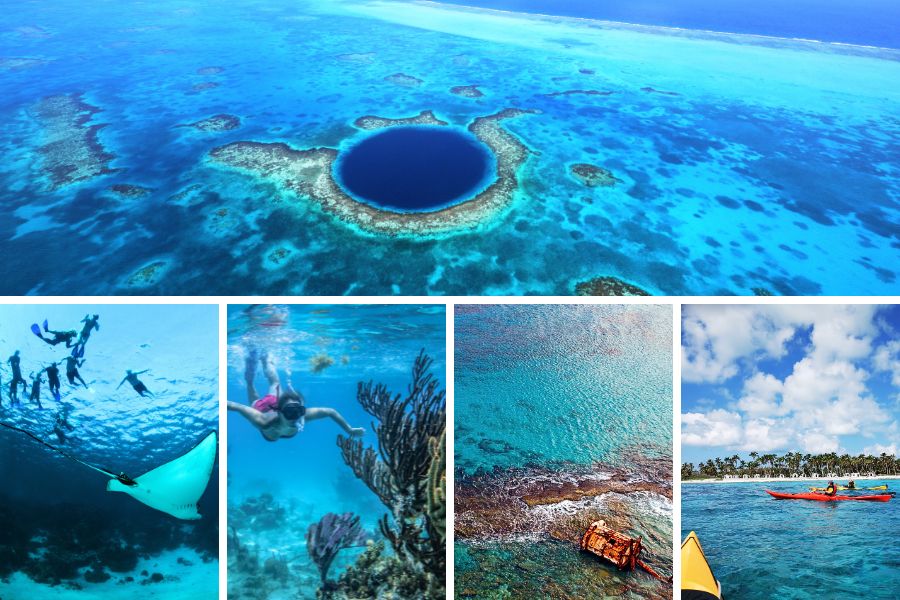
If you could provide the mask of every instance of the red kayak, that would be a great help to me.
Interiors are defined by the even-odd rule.
[[[821,501],[843,501],[847,500],[854,501],[865,501],[888,502],[893,496],[889,494],[849,496],[837,495],[831,496],[821,493],[800,493],[796,494],[780,493],[766,490],[768,494],[777,499],[797,499]]]

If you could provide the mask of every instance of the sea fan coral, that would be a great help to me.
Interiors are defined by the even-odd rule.
[[[311,525],[307,532],[307,551],[318,567],[323,587],[328,587],[327,574],[334,559],[342,549],[358,546],[365,545],[367,536],[360,525],[360,517],[351,513],[344,513],[340,515],[333,513],[327,513],[319,522]]]
[[[443,535],[443,516],[440,524],[434,521],[442,512],[430,513],[429,490],[436,472],[435,461],[444,462],[443,453],[435,451],[436,439],[443,439],[446,421],[445,392],[429,370],[433,362],[422,350],[414,362],[412,380],[405,397],[391,394],[383,384],[359,383],[358,400],[366,411],[378,420],[372,425],[379,442],[377,451],[371,447],[365,448],[360,440],[338,436],[338,442],[344,459],[358,477],[376,494],[391,513],[380,520],[380,528],[401,563],[411,571],[420,571],[423,575],[417,597],[444,597],[445,543]]]

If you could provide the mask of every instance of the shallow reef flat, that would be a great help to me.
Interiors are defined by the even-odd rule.
[[[379,208],[355,199],[343,190],[334,177],[334,164],[339,152],[331,148],[296,150],[283,143],[235,142],[212,150],[209,155],[214,161],[254,173],[298,194],[303,202],[308,197],[324,210],[364,231],[393,236],[425,236],[478,227],[502,214],[509,206],[518,187],[517,171],[530,154],[528,148],[500,125],[501,121],[536,111],[508,108],[495,114],[476,118],[467,129],[491,150],[496,160],[496,177],[488,187],[473,197],[439,210],[427,212],[396,212]],[[406,125],[424,125],[447,126],[448,122],[438,118],[430,111],[424,111],[416,116],[405,118],[388,118],[369,115],[358,118],[354,123],[360,129],[373,130]]]
[[[401,294],[571,295],[576,293],[721,294],[883,294],[896,292],[900,243],[900,91],[900,51],[698,32],[474,9],[432,2],[309,0],[259,9],[240,1],[211,10],[164,0],[155,8],[132,4],[111,24],[102,6],[59,0],[51,12],[26,3],[0,41],[5,102],[1,107],[0,248],[8,258],[5,282],[10,293],[121,293],[130,276],[163,257],[171,264],[140,293]],[[476,137],[494,157],[498,173],[438,218],[379,213],[347,198],[331,172],[360,141],[386,126],[441,127]],[[44,98],[64,98],[69,117],[41,120],[36,110]],[[142,197],[115,194],[108,188],[121,184],[154,190]],[[240,144],[261,162],[253,166],[230,144]],[[512,106],[530,114],[491,121]],[[36,252],[45,268],[33,267]]]
[[[100,109],[85,103],[80,95],[72,95],[58,95],[46,97],[32,107],[32,114],[39,124],[44,143],[39,150],[42,160],[42,167],[49,178],[54,189],[76,182],[90,179],[96,176],[116,172],[108,164],[116,157],[105,150],[98,138],[98,134],[107,124],[87,124]]]

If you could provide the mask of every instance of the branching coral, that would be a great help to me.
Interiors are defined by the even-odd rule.
[[[430,448],[432,459],[431,466],[429,470],[429,481],[427,489],[427,509],[434,535],[444,542],[446,538],[446,472],[445,449],[445,431],[442,431],[440,438],[430,438]]]
[[[400,394],[392,395],[384,384],[359,383],[358,399],[363,408],[377,420],[373,427],[379,443],[377,451],[371,447],[364,448],[361,441],[339,436],[338,441],[344,459],[354,472],[379,498],[392,513],[381,518],[380,528],[400,561],[426,574],[420,594],[443,597],[445,565],[444,523],[436,523],[429,509],[429,493],[435,460],[443,461],[443,451],[436,460],[435,440],[443,438],[446,416],[445,393],[429,370],[433,362],[422,350],[416,359],[413,367],[411,384],[405,397]]]
[[[307,551],[318,567],[323,586],[327,588],[328,584],[327,574],[334,559],[342,549],[366,544],[366,535],[360,525],[360,517],[347,512],[340,515],[333,513],[327,513],[319,522],[311,525],[307,532]]]

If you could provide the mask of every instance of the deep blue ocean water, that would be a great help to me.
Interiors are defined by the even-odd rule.
[[[671,308],[667,306],[613,305],[459,305],[455,307],[454,358],[454,440],[457,498],[461,484],[489,490],[496,485],[511,495],[510,508],[523,502],[510,490],[525,486],[555,486],[589,470],[593,477],[608,477],[612,469],[625,469],[632,481],[652,481],[664,487],[672,485],[668,468],[655,473],[645,468],[648,458],[672,462]],[[545,521],[563,523],[568,518],[586,528],[590,514],[628,524],[627,534],[643,536],[651,561],[667,572],[671,570],[671,501],[659,493],[605,493],[583,499],[551,501],[525,510],[522,517],[530,524],[513,534],[497,527],[472,539],[457,537],[455,547],[456,598],[463,598],[466,589],[504,597],[560,597],[544,587],[549,579],[572,597],[594,598],[631,589],[635,598],[671,598],[671,588],[640,573],[626,574],[599,565],[595,559],[543,531]],[[476,483],[460,481],[476,474],[484,479]]]
[[[900,52],[843,46],[606,25],[596,21],[481,11],[443,4],[370,1],[233,2],[214,6],[200,0],[105,4],[64,1],[18,4],[0,13],[0,152],[0,292],[44,294],[572,294],[578,282],[605,275],[618,277],[655,294],[679,294],[882,294],[896,292],[900,177],[895,158],[900,154]],[[410,117],[428,109],[460,131],[473,120],[512,107],[539,111],[504,121],[502,126],[531,150],[510,205],[476,229],[423,239],[366,235],[268,178],[224,167],[208,158],[212,148],[234,141],[281,142],[295,149],[352,147],[363,133],[352,124],[361,116]],[[60,126],[39,119],[38,103],[52,95],[65,95],[96,108],[77,131],[94,130],[113,171],[54,189],[42,149],[56,137]],[[608,168],[620,182],[612,187],[586,187],[570,171],[579,162]],[[226,131],[200,131],[187,125],[218,114],[235,115],[240,125]],[[466,99],[450,90],[476,84],[484,96]],[[389,78],[399,72],[422,81],[414,88]],[[84,143],[66,150],[83,158]]]
[[[0,307],[0,374],[2,382],[0,421],[27,431],[82,460],[135,478],[187,452],[212,430],[218,430],[218,312],[215,306],[113,305],[28,306],[6,305]],[[31,583],[26,573],[82,584],[85,596],[118,598],[153,591],[154,597],[177,599],[215,595],[218,589],[218,468],[214,472],[199,505],[200,521],[184,521],[150,508],[124,494],[106,492],[107,477],[55,453],[25,435],[0,426],[0,513],[2,520],[0,570],[19,569],[9,580],[0,579],[0,598],[63,598],[74,592],[63,586]],[[89,388],[69,385],[62,365],[60,401],[53,400],[45,374],[41,391],[42,411],[20,391],[21,406],[12,407],[8,397],[11,372],[6,359],[18,348],[24,378],[69,354],[63,345],[49,346],[33,335],[28,326],[47,320],[51,329],[81,329],[79,322],[87,313],[100,315],[100,327],[87,341],[81,373]],[[110,551],[120,557],[137,553],[148,558],[133,572],[108,571],[110,581],[94,584],[86,582],[80,560],[93,551],[108,558]],[[151,371],[138,377],[155,396],[141,398],[127,383],[116,389],[127,369]],[[139,571],[153,566],[166,577],[181,577],[180,586],[174,580],[156,587],[141,586]],[[66,414],[72,429],[63,429],[64,442],[53,431],[59,414]],[[22,532],[33,544],[26,548],[10,541]],[[74,579],[63,575],[67,564],[80,565]],[[175,562],[179,556],[195,563],[189,574],[186,567]],[[17,562],[24,552],[35,559],[23,568]],[[212,562],[202,562],[192,553],[208,553]],[[135,577],[130,586],[120,581],[127,576]],[[109,564],[101,558],[101,570]]]
[[[456,4],[519,12],[527,12],[690,29],[749,34],[895,48],[900,48],[900,3],[888,0],[627,0],[449,0]]]
[[[472,197],[484,183],[493,162],[485,147],[468,134],[434,127],[404,127],[387,129],[364,139],[344,152],[336,167],[342,185],[355,196],[376,205],[404,211],[422,211],[433,210]]]
[[[248,317],[245,306],[229,306],[228,400],[245,403],[247,399],[244,377],[244,356],[249,345],[270,352],[285,382],[287,371],[294,386],[305,398],[307,407],[331,407],[339,411],[352,426],[366,428],[365,445],[377,445],[371,418],[357,402],[357,383],[371,380],[384,383],[396,393],[406,393],[414,360],[422,348],[434,359],[433,373],[440,382],[445,381],[445,315],[443,306],[402,305],[390,306],[317,305],[269,307]],[[243,544],[258,548],[263,559],[273,555],[287,559],[292,573],[291,590],[302,598],[315,598],[320,576],[306,550],[305,536],[309,525],[329,512],[358,514],[366,531],[377,532],[377,521],[388,511],[343,461],[335,439],[343,432],[329,419],[307,423],[303,431],[293,438],[269,443],[237,413],[228,412],[230,526],[234,527]],[[231,517],[233,508],[264,493],[272,494],[274,503],[288,510],[278,529],[256,530],[249,522]],[[330,577],[336,579],[347,565],[355,561],[361,550],[343,550],[330,570]],[[311,358],[321,355],[333,357],[334,363],[315,374]],[[265,394],[266,382],[260,372],[256,380],[257,390]],[[230,582],[240,582],[240,574],[232,573]]]
[[[804,600],[842,596],[848,592],[876,600],[896,599],[900,578],[900,549],[895,534],[900,530],[900,506],[897,499],[887,502],[827,502],[772,499],[764,490],[798,493],[820,483],[806,481],[777,483],[687,484],[682,486],[682,539],[692,530],[696,531],[715,575],[720,580],[725,598],[759,600],[777,597]],[[858,480],[858,485],[878,485],[886,483],[896,490],[896,480]]]

